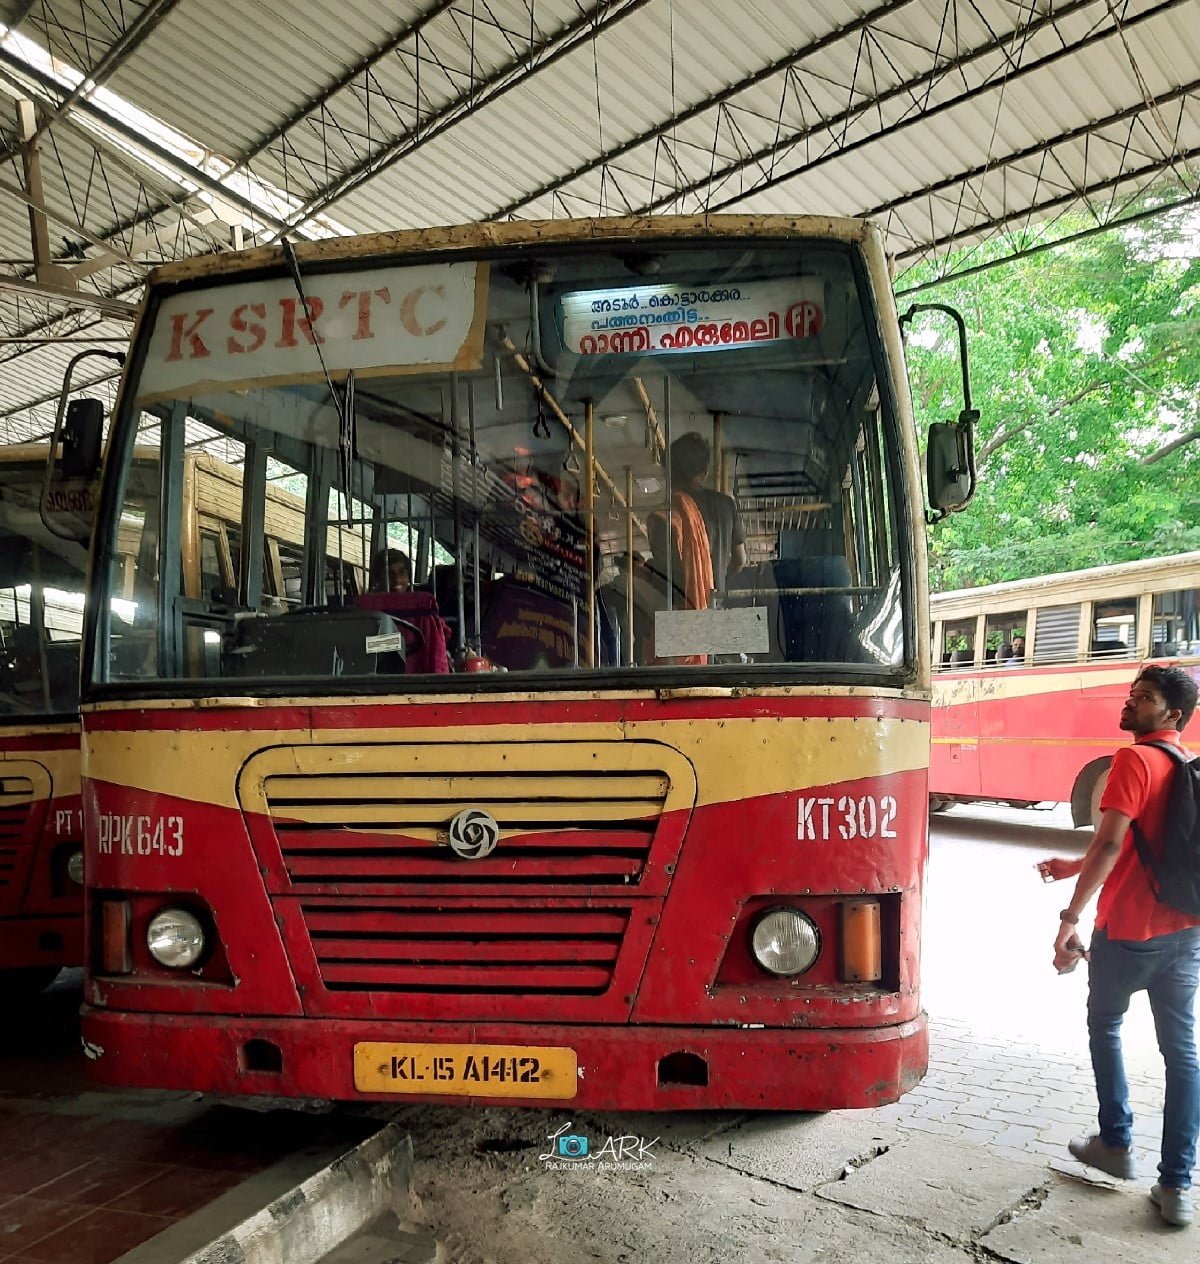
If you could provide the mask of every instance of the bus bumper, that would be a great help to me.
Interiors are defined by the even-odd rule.
[[[79,912],[73,915],[45,917],[0,918],[0,970],[51,967],[79,966],[83,964],[83,914],[81,900]]]
[[[414,1101],[496,1106],[513,1105],[596,1110],[755,1109],[810,1111],[876,1106],[895,1101],[923,1078],[929,1058],[926,1015],[889,1027],[832,1029],[718,1028],[649,1026],[571,1027],[531,1024],[454,1025],[306,1019],[239,1019],[117,1012],[85,1005],[81,1030],[93,1077],[112,1084],[221,1093],[343,1100]],[[502,1046],[530,1051],[572,1049],[578,1062],[572,1096],[525,1096],[517,1084],[494,1084],[488,1095],[440,1092],[410,1067],[386,1092],[356,1086],[355,1046],[391,1046],[404,1055],[424,1045],[461,1047],[468,1042],[476,1050]]]

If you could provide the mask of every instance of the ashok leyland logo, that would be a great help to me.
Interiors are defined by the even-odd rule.
[[[649,1140],[632,1135],[608,1136],[597,1147],[585,1133],[571,1131],[574,1125],[569,1121],[547,1137],[548,1149],[539,1157],[549,1170],[564,1170],[579,1169],[598,1172],[623,1171],[645,1171],[651,1169],[650,1152],[660,1138]]]
[[[499,825],[490,814],[479,808],[468,808],[458,813],[449,824],[448,841],[451,848],[461,858],[470,860],[481,859],[489,855],[495,849],[500,833]]]

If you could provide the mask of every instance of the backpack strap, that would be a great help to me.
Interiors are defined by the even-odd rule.
[[[1147,875],[1153,893],[1157,901],[1162,902],[1161,889],[1154,859],[1150,853],[1147,839],[1136,819],[1131,821],[1131,829],[1137,853]],[[1178,744],[1160,741],[1136,743],[1145,747],[1151,747],[1162,751],[1169,755],[1174,763],[1180,767],[1192,762]]]

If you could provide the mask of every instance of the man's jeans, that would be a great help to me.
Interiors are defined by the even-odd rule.
[[[1096,931],[1090,949],[1088,1020],[1091,1053],[1099,1102],[1100,1137],[1108,1146],[1130,1148],[1132,1120],[1119,1031],[1133,993],[1147,991],[1166,1071],[1160,1183],[1167,1188],[1190,1188],[1200,1125],[1200,1077],[1194,1033],[1194,1006],[1200,967],[1200,927],[1196,927],[1144,941],[1110,940],[1104,931]]]

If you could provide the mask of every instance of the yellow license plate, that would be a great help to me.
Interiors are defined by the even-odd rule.
[[[485,1097],[571,1099],[577,1093],[577,1059],[574,1049],[551,1047],[373,1042],[361,1042],[354,1045],[354,1080],[358,1092],[409,1094],[443,1094]]]

